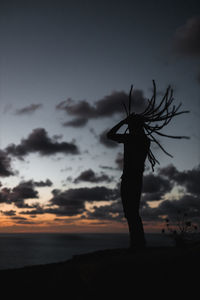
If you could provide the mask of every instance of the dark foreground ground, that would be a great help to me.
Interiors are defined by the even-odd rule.
[[[45,297],[70,299],[114,299],[118,297],[125,299],[139,299],[144,296],[147,297],[153,297],[158,299],[175,298],[180,299],[184,296],[190,299],[196,299],[200,293],[200,246],[195,246],[190,248],[184,249],[169,247],[152,247],[142,251],[131,253],[126,249],[109,249],[76,256],[65,262],[39,266],[27,267],[20,269],[0,271],[0,286],[1,294],[5,295],[5,299],[9,299],[9,296],[21,297],[23,294],[26,298],[33,297]]]

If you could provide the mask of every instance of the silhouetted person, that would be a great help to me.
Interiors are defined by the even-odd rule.
[[[130,247],[144,247],[145,245],[144,231],[139,211],[142,188],[144,165],[150,146],[150,140],[145,134],[143,127],[143,122],[139,115],[131,115],[124,120],[120,122],[109,131],[107,135],[108,138],[119,143],[124,143],[124,156],[123,173],[121,179],[121,197],[123,206],[124,214],[127,219],[128,224],[129,228],[130,238]],[[128,124],[129,134],[117,134],[117,132],[123,124]]]
[[[145,163],[147,156],[154,172],[154,167],[156,163],[159,163],[150,149],[151,142],[155,142],[162,150],[166,154],[172,157],[161,145],[154,136],[154,134],[158,134],[160,136],[179,139],[189,137],[181,136],[173,136],[162,133],[159,131],[171,121],[173,117],[189,111],[178,111],[182,104],[178,104],[177,108],[174,104],[171,109],[171,105],[174,100],[173,95],[173,91],[169,85],[163,97],[158,105],[156,105],[156,86],[153,80],[153,96],[148,102],[146,109],[141,114],[131,113],[131,101],[132,85],[129,95],[129,101],[128,110],[124,103],[124,107],[127,115],[127,118],[121,121],[107,133],[107,137],[112,140],[124,144],[124,154],[123,173],[121,179],[121,196],[125,218],[127,219],[130,236],[130,248],[141,248],[145,247],[145,240],[143,226],[139,212],[141,195],[142,191],[143,175]],[[118,134],[117,131],[124,125],[129,125],[124,134]],[[128,134],[126,133],[127,129],[130,130]],[[153,121],[157,124],[152,125]]]

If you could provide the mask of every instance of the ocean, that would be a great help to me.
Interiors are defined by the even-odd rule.
[[[76,234],[54,233],[22,233],[18,234],[0,234],[0,270],[20,268],[27,266],[46,264],[65,261],[72,258],[75,255],[82,254],[98,250],[117,248],[127,248],[129,243],[128,234],[111,234],[107,233],[97,234]],[[173,241],[166,237],[160,234],[146,234],[147,246],[173,246]]]

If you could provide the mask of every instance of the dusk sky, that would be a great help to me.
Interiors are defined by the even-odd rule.
[[[152,79],[156,82],[159,102],[169,84],[173,87],[176,106],[182,101],[182,109],[191,112],[175,117],[163,131],[168,134],[190,136],[189,140],[176,140],[159,137],[159,141],[174,158],[166,156],[159,148],[152,144],[152,151],[160,163],[152,174],[150,164],[146,161],[141,209],[145,231],[160,231],[164,224],[164,217],[175,218],[178,211],[187,212],[194,224],[200,224],[200,190],[199,185],[200,165],[200,3],[194,0],[152,1],[143,0],[137,1],[79,1],[46,1],[42,0],[26,1],[2,0],[0,4],[0,186],[0,232],[127,232],[127,226],[123,214],[119,194],[119,186],[122,169],[123,146],[107,141],[105,132],[126,116],[121,101],[128,101],[128,94],[132,83],[134,108],[140,112],[152,95]]]

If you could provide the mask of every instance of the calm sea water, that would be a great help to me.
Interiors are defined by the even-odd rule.
[[[128,247],[129,240],[128,238],[128,234],[57,234],[0,234],[0,269],[20,268],[25,266],[45,264],[64,261],[70,259],[74,255],[90,252],[103,249]],[[146,237],[148,246],[171,246],[172,242],[167,238],[159,234],[147,234]]]

